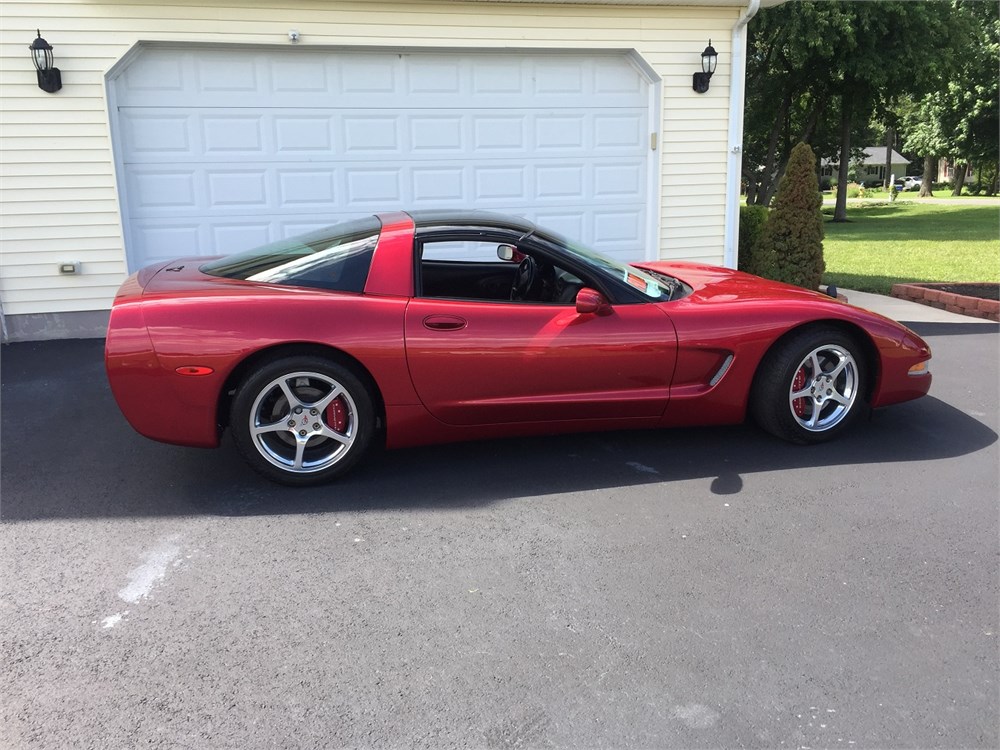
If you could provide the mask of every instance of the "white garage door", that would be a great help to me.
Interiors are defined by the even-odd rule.
[[[342,219],[384,210],[434,208],[478,208],[519,214],[623,258],[645,257],[650,227],[650,100],[648,80],[626,56],[577,54],[369,52],[151,47],[142,50],[116,73],[111,85],[115,144],[130,269],[180,255],[226,253],[311,230]]]

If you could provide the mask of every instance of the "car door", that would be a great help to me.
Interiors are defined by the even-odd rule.
[[[445,424],[464,425],[592,419],[659,418],[666,406],[676,355],[676,336],[670,318],[655,304],[632,303],[611,305],[600,313],[578,313],[575,305],[490,299],[422,296],[419,283],[417,295],[407,306],[405,317],[406,355],[412,382],[424,406]],[[496,276],[497,245],[504,237],[478,237],[477,253],[489,276]],[[423,244],[424,258],[436,258],[433,237]]]

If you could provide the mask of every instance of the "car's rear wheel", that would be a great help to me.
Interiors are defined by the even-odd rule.
[[[847,429],[866,408],[866,362],[863,349],[853,338],[836,329],[823,328],[803,330],[778,344],[763,361],[753,384],[750,405],[751,412],[760,426],[777,437],[796,443],[817,443],[831,439]]]
[[[364,384],[350,369],[336,362],[315,356],[295,356],[265,363],[249,374],[238,387],[231,410],[230,427],[238,450],[253,468],[267,478],[280,483],[298,486],[318,484],[342,475],[357,463],[368,450],[373,438],[376,423],[372,398]]]

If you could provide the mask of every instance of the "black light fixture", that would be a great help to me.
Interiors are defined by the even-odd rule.
[[[62,86],[60,70],[54,66],[53,48],[40,35],[40,30],[36,30],[38,35],[36,39],[29,47],[37,74],[38,87],[49,93],[54,93],[60,90]]]
[[[702,53],[701,57],[702,61],[702,72],[697,72],[693,74],[693,90],[699,93],[706,93],[709,88],[709,83],[712,76],[716,69],[718,58],[718,54],[709,40],[709,44]]]

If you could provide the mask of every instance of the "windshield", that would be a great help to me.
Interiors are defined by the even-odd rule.
[[[282,240],[208,262],[199,268],[202,272],[210,275],[266,283],[293,285],[359,293],[363,291],[382,224],[375,216],[362,219],[341,223],[310,233]]]
[[[562,246],[581,262],[593,269],[605,274],[609,274],[624,282],[650,299],[657,300],[669,300],[671,296],[680,285],[678,281],[660,274],[653,275],[646,271],[602,255],[570,239],[549,230],[536,230],[535,236]]]

